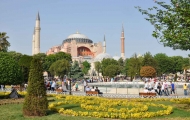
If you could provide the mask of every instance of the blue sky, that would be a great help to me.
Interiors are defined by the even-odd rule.
[[[175,56],[179,55],[185,57],[190,53],[189,51],[174,50],[168,47],[163,47],[163,45],[159,44],[156,39],[151,36],[152,32],[154,29],[150,23],[144,19],[145,17],[133,6],[140,6],[146,9],[146,8],[154,6],[155,4],[153,0],[1,0],[0,9],[1,12],[0,17],[0,32],[7,32],[7,34],[10,38],[8,40],[11,44],[10,50],[19,52],[30,55],[32,54],[32,36],[34,28],[36,16],[39,10],[41,22],[41,44],[40,48],[41,52],[45,52],[54,45],[58,45],[71,34],[75,33],[77,30],[81,33],[87,36],[96,43],[97,42],[103,41],[104,33],[106,36],[107,52],[113,56],[117,55],[120,56],[120,40],[122,24],[123,22],[125,33],[125,55],[127,58],[131,57],[134,53],[140,54],[144,54],[149,51],[153,55],[160,53],[165,53],[169,56]],[[170,0],[164,0],[168,2]]]

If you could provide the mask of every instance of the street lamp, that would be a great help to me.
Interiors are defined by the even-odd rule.
[[[70,80],[69,91],[69,95],[72,95],[71,90],[71,72],[72,64],[72,60],[70,63],[71,67],[70,68],[70,77],[69,82]]]

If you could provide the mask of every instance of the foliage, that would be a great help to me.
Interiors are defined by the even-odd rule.
[[[58,60],[51,65],[49,69],[50,73],[53,75],[54,75],[58,76],[62,78],[66,75],[67,75],[70,70],[70,63],[65,59],[61,59],[63,60]]]
[[[28,80],[29,75],[30,65],[32,58],[32,57],[27,55],[23,55],[20,59],[18,63],[19,65],[20,66],[21,66],[23,77],[24,81],[27,82]]]
[[[22,54],[15,51],[11,51],[7,53],[10,55],[18,62],[23,55]]]
[[[72,79],[80,79],[84,77],[84,73],[83,75],[81,68],[79,67],[79,63],[76,61],[75,60],[71,67],[71,71],[70,74]]]
[[[8,53],[0,52],[0,74],[1,72],[0,77],[0,84],[4,84],[11,85],[21,84],[23,82],[23,78],[22,73],[20,66],[19,66],[17,61]]]
[[[101,63],[102,68],[101,66],[102,70],[103,71],[101,71],[103,76],[106,76],[104,74],[105,70],[108,65],[118,65],[118,62],[116,60],[108,58],[104,59],[103,59]]]
[[[123,58],[121,58],[118,60],[118,64],[120,68],[121,73],[120,71],[121,74],[125,74],[126,73],[125,68],[125,60],[124,62]]]
[[[167,55],[163,53],[159,53],[155,55],[154,58],[156,61],[158,66],[157,67],[157,74],[158,76],[162,76],[163,73],[170,73],[173,68],[172,62],[173,63]]]
[[[49,69],[52,64],[58,60],[66,59],[66,60],[70,62],[71,60],[72,62],[71,55],[69,53],[59,52],[55,54],[51,54],[45,57],[45,60],[43,65],[43,69],[48,72],[49,72]]]
[[[85,74],[87,74],[90,69],[91,65],[89,62],[85,61],[82,63],[82,72]]]
[[[174,49],[189,50],[190,48],[190,44],[189,40],[190,36],[190,30],[189,32],[190,26],[190,1],[188,0],[169,0],[171,1],[169,5],[165,2],[160,2],[155,0],[155,3],[160,7],[155,6],[151,8],[148,8],[148,10],[144,10],[139,7],[136,7],[141,13],[147,15],[147,18],[144,18],[147,20],[153,25],[155,29],[152,34],[152,36],[158,39],[159,39],[159,41],[163,43],[164,46],[168,46]]]
[[[33,57],[35,57],[39,59],[41,59],[42,64],[43,68],[43,71],[46,71],[45,66],[45,60],[47,55],[44,53],[37,53],[39,54],[34,54]]]
[[[141,66],[142,62],[141,64],[141,59],[136,56],[138,55],[134,54],[130,59],[127,59],[126,65],[127,75],[131,77],[132,78],[136,75],[140,75],[140,70]]]
[[[98,62],[95,62],[95,69],[97,72],[99,77],[99,73],[101,72],[101,64],[98,60]]]
[[[156,71],[153,67],[149,66],[143,66],[140,71],[140,75],[143,77],[155,77],[156,75]]]
[[[6,40],[10,37],[6,36],[7,33],[5,32],[0,32],[0,51],[3,52],[7,52],[8,51],[8,47],[10,47],[10,43]]]
[[[172,63],[171,67],[172,65],[172,71],[170,72],[174,73],[178,72],[182,72],[183,71],[182,67],[183,69],[183,57],[179,56],[174,56],[170,57],[170,62]]]
[[[108,65],[105,69],[104,76],[108,76],[108,77],[112,78],[119,74],[120,70],[120,66],[118,65]]]
[[[46,89],[44,84],[43,73],[42,65],[41,60],[34,57],[32,61],[31,60],[31,64],[28,83],[27,94],[26,94],[24,103],[23,108],[23,114],[27,116],[42,116],[46,115],[47,107],[48,107],[48,103],[46,93]]]
[[[142,66],[151,66],[155,68],[156,70],[157,68],[157,63],[154,58],[151,54],[152,53],[148,52],[144,54],[144,58],[142,62]]]

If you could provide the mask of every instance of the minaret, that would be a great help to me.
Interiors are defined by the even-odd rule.
[[[34,29],[32,42],[32,55],[34,55],[35,51],[34,53],[35,47],[35,27]]]
[[[124,44],[125,46],[124,41],[125,39],[124,34],[124,30],[123,25],[122,23],[122,27],[121,40],[121,58],[125,59],[125,49]]]
[[[39,12],[38,12],[36,20],[35,31],[35,36],[34,49],[34,54],[36,54],[40,53],[40,29],[41,31],[40,24],[40,19]]]
[[[105,35],[104,33],[104,37],[103,48],[103,53],[106,53],[106,44]]]

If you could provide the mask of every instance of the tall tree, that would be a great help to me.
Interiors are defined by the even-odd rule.
[[[90,71],[91,64],[89,62],[85,61],[82,63],[82,71],[85,75],[88,74],[89,69]]]
[[[51,65],[49,69],[50,73],[53,75],[60,76],[58,77],[62,78],[69,73],[70,69],[70,67],[71,67],[69,62],[65,59],[61,59],[63,60],[58,60]]]
[[[125,62],[121,57],[118,61],[118,66],[119,64],[120,69],[121,73],[120,71],[121,74],[125,74]]]
[[[28,80],[29,75],[30,65],[32,58],[32,56],[24,55],[20,58],[20,59],[18,63],[21,67],[24,81],[25,82],[29,81]]]
[[[95,69],[97,72],[99,77],[99,73],[101,72],[101,64],[98,60],[98,62],[95,62]]]
[[[142,62],[141,64],[141,58],[139,58],[138,59],[137,54],[134,54],[131,58],[127,60],[126,65],[127,75],[131,77],[131,81],[133,77],[134,78],[136,75],[140,76],[140,71]]]
[[[28,83],[27,94],[26,94],[23,106],[23,114],[27,116],[42,116],[46,115],[48,104],[46,92],[46,89],[44,84],[43,71],[42,64],[40,59],[34,57],[32,61],[31,60],[31,64]]]
[[[13,85],[17,85],[22,83],[23,81],[23,77],[21,69],[18,63],[10,54],[6,52],[7,53],[3,52],[0,52],[0,57],[1,55],[0,60],[0,84]]]
[[[104,75],[105,76],[107,76],[111,78],[114,77],[119,74],[120,70],[120,66],[118,65],[109,65],[105,68]]]
[[[169,57],[164,53],[159,53],[155,55],[154,58],[156,61],[158,66],[157,69],[157,74],[158,76],[162,76],[163,73],[170,73],[172,68],[173,67],[171,63],[173,62],[169,59]]]
[[[8,47],[10,47],[10,44],[7,39],[10,37],[6,36],[7,33],[5,32],[0,32],[0,51],[5,52],[6,52],[8,51]]]
[[[150,52],[148,52],[144,54],[144,58],[142,62],[142,66],[151,66],[155,68],[156,70],[157,66],[157,63],[153,57]]]
[[[101,63],[102,67],[102,71],[101,71],[103,76],[104,76],[105,68],[109,65],[118,65],[118,62],[116,60],[108,58],[104,59],[103,59]]]
[[[163,2],[159,2],[159,0],[155,0],[155,3],[158,5],[151,8],[148,8],[148,10],[145,10],[139,7],[136,7],[141,13],[147,15],[147,16],[145,19],[149,21],[154,27],[155,29],[152,34],[152,36],[156,38],[161,42],[162,42],[164,46],[168,46],[174,49],[189,50],[190,50],[190,30],[189,32],[190,26],[190,1],[188,0],[170,0],[170,3]]]
[[[74,61],[74,63],[72,65],[70,73],[71,74],[71,78],[76,79],[80,79],[84,77],[84,73],[83,75],[81,68],[79,67],[79,63],[76,61]],[[70,75],[69,74],[69,76],[70,76]]]

